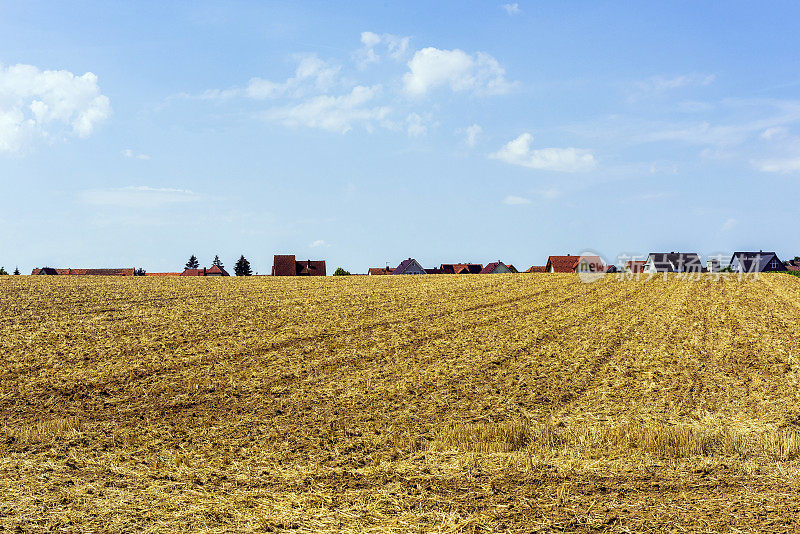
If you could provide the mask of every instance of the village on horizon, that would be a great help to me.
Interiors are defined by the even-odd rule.
[[[485,265],[478,263],[447,263],[431,268],[426,268],[418,261],[411,257],[401,261],[397,267],[370,267],[365,274],[353,274],[339,267],[332,275],[371,275],[499,274],[512,273],[628,273],[632,274],[663,273],[703,273],[728,272],[747,273],[787,271],[800,272],[800,256],[783,262],[775,252],[755,251],[733,252],[727,264],[722,263],[728,256],[719,254],[708,257],[705,266],[697,253],[675,252],[650,253],[646,257],[621,255],[617,265],[606,263],[599,255],[588,253],[573,255],[549,255],[545,265],[533,266],[521,272],[512,264],[507,264],[499,260]],[[210,268],[200,267],[197,258],[192,254],[183,271],[150,273],[141,268],[58,268],[48,267],[34,268],[30,275],[135,276],[166,277],[225,277],[230,276],[217,255],[214,259]],[[242,255],[236,263],[234,273],[238,276],[327,276],[326,260],[298,260],[295,255],[275,255],[270,275],[253,274],[248,261]],[[7,274],[1,266],[0,274]],[[13,274],[20,275],[19,268]]]

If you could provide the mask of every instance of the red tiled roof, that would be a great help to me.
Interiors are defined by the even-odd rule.
[[[176,272],[151,273],[147,272],[149,273],[145,273],[145,276],[160,277],[178,277],[182,275],[182,273]]]
[[[493,262],[486,265],[479,273],[480,274],[489,274],[493,273],[496,268],[502,265],[506,267],[506,268],[510,268],[498,260],[497,262]]]
[[[224,268],[216,265],[212,265],[212,267],[208,268],[206,271],[206,276],[211,275],[230,276]]]
[[[644,260],[630,260],[625,262],[628,269],[630,273],[639,273],[643,272],[646,261]]]
[[[386,267],[382,268],[369,268],[368,270],[368,274],[371,275],[387,275],[391,274],[394,270],[394,268]]]
[[[481,264],[469,264],[463,263],[461,264],[441,264],[440,267],[444,274],[479,274],[483,267]]]
[[[272,271],[272,276],[326,276],[326,262],[323,260],[312,260],[296,261],[294,255],[274,255],[274,261]]]
[[[565,273],[574,272],[575,267],[577,264],[579,257],[568,255],[566,256],[549,256],[545,270],[548,272],[552,271],[556,273]]]
[[[546,266],[531,266],[530,268],[525,271],[525,273],[541,273],[546,272]]]
[[[295,255],[274,255],[274,260],[272,270],[272,276],[296,276],[296,270]]]
[[[101,276],[133,276],[135,268],[102,269],[84,269],[62,268],[52,268],[46,267],[39,269],[33,269],[32,275],[44,274],[57,275],[78,275]]]

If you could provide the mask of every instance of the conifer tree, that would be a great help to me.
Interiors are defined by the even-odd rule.
[[[188,269],[195,269],[199,268],[199,263],[196,256],[193,253],[185,266]]]
[[[14,275],[20,275],[20,272],[17,266],[14,271]]]
[[[236,276],[252,276],[252,271],[249,262],[242,254],[239,259],[235,264],[234,271]]]
[[[218,255],[215,255],[212,265],[222,268],[224,268],[223,264]]]

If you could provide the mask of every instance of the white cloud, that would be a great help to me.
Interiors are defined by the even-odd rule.
[[[123,156],[127,158],[133,158],[143,160],[147,160],[151,159],[149,155],[143,154],[137,154],[131,149],[126,149],[122,151]]]
[[[326,248],[330,247],[330,244],[323,240],[316,240],[310,244],[308,248],[318,248],[322,247]]]
[[[788,128],[780,126],[775,127],[771,127],[766,129],[761,133],[760,137],[767,140],[785,138],[788,133]]]
[[[342,133],[350,131],[356,123],[361,123],[367,130],[371,130],[373,121],[379,121],[385,118],[391,110],[384,106],[369,107],[365,105],[376,97],[381,89],[380,85],[370,87],[356,86],[349,94],[338,96],[322,95],[310,98],[300,104],[268,110],[262,116],[268,120],[278,122],[287,126],[294,127],[302,126]]]
[[[404,59],[408,53],[410,42],[410,37],[402,37],[390,34],[377,34],[369,31],[361,32],[361,41],[363,46],[354,53],[354,57],[359,67],[363,69],[371,63],[377,63],[381,61],[381,54],[384,53],[393,60],[400,61]]]
[[[728,218],[723,224],[721,228],[721,231],[726,232],[731,230],[736,226],[738,221],[734,218]]]
[[[592,153],[586,150],[571,147],[565,148],[557,148],[531,149],[530,145],[534,137],[529,133],[524,133],[517,138],[504,145],[500,150],[490,155],[491,158],[496,159],[512,164],[542,170],[566,172],[576,172],[592,170],[596,167],[596,162]]]
[[[427,126],[423,117],[416,113],[410,113],[406,119],[408,136],[413,137],[418,137],[427,134]]]
[[[507,3],[502,6],[505,11],[506,11],[508,15],[512,15],[519,14],[521,11],[518,3]]]
[[[707,86],[715,81],[715,75],[688,74],[671,77],[656,76],[634,83],[634,92],[631,96],[631,99],[636,99],[644,97],[661,95],[670,91],[683,88]]]
[[[283,82],[275,82],[256,77],[250,80],[245,92],[248,97],[255,99],[266,99],[287,96],[298,98],[313,92],[326,92],[335,84],[341,67],[330,64],[320,59],[315,55],[301,57],[294,76]],[[227,91],[221,91],[220,96],[224,97]]]
[[[88,137],[98,124],[111,115],[110,99],[100,93],[96,75],[90,72],[77,76],[66,70],[40,70],[35,66],[19,64],[6,67],[0,66],[0,152],[17,152],[26,148],[28,144],[37,139],[51,139],[67,133],[83,138]]]
[[[477,124],[473,124],[464,129],[464,132],[466,136],[465,140],[465,144],[470,147],[474,147],[477,142],[477,138],[482,132],[482,128]]]
[[[472,56],[459,49],[445,50],[429,47],[416,52],[408,63],[409,71],[403,77],[404,89],[410,96],[422,96],[432,89],[447,85],[452,91],[470,91],[480,94],[501,94],[510,92],[516,85],[505,80],[505,71],[491,55],[480,52]]]
[[[800,171],[800,157],[793,158],[775,159],[770,160],[754,161],[752,163],[756,168],[764,172],[788,173]]]
[[[170,204],[192,202],[200,199],[199,195],[190,190],[167,188],[157,188],[146,186],[131,186],[120,188],[89,190],[80,193],[80,200],[89,205],[135,208],[151,208]]]
[[[531,200],[527,198],[513,195],[509,195],[504,198],[503,203],[509,205],[523,205],[530,204]]]

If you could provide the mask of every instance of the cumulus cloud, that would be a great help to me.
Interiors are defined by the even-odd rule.
[[[130,208],[152,208],[170,204],[192,202],[201,198],[191,190],[167,188],[157,188],[146,186],[130,186],[119,188],[88,190],[80,194],[81,201],[87,204],[98,206],[123,207]]]
[[[409,71],[403,77],[403,82],[406,93],[412,96],[421,96],[438,87],[447,86],[454,92],[469,91],[479,94],[501,94],[510,92],[516,85],[505,80],[505,71],[491,55],[481,52],[471,55],[459,49],[445,50],[429,47],[417,51],[408,63]]]
[[[325,241],[320,239],[321,240],[316,240],[309,245],[309,248],[326,248],[331,246]]]
[[[509,195],[504,198],[503,203],[509,205],[523,205],[530,204],[531,200],[527,198],[513,195]]]
[[[390,111],[388,107],[366,105],[380,93],[381,85],[371,87],[357,86],[348,94],[338,96],[322,95],[310,98],[298,104],[268,110],[262,116],[267,120],[277,122],[292,127],[304,126],[342,133],[350,131],[356,123],[360,123],[369,131],[373,126],[373,122],[383,120]]]
[[[315,55],[302,57],[296,69],[295,75],[282,82],[275,82],[256,77],[250,80],[245,92],[248,97],[255,99],[265,99],[289,96],[297,98],[313,92],[324,92],[328,90],[335,84],[341,67],[330,64],[320,59]],[[222,91],[219,96],[224,97],[226,92]]]
[[[735,226],[736,226],[738,221],[734,218],[728,218],[723,224],[720,230],[724,232],[732,230]]]
[[[363,46],[354,53],[354,57],[359,67],[363,68],[372,63],[379,63],[384,55],[396,61],[400,61],[404,59],[408,53],[410,42],[410,37],[402,37],[390,34],[377,34],[369,31],[361,32],[361,42]]]
[[[530,149],[534,137],[529,133],[525,133],[508,143],[495,153],[490,154],[490,158],[497,159],[512,164],[542,170],[566,172],[576,172],[592,170],[597,166],[593,155],[590,151],[571,147],[565,148],[554,148]]]
[[[515,15],[520,13],[521,11],[518,3],[507,3],[502,6],[505,11],[506,11],[508,15]]]
[[[6,67],[0,66],[0,152],[17,152],[22,150],[31,142],[37,139],[52,139],[64,134],[70,134],[83,138],[88,137],[98,124],[111,115],[110,99],[100,93],[96,75],[90,72],[78,76],[66,70],[40,70],[35,66],[19,64]]]

